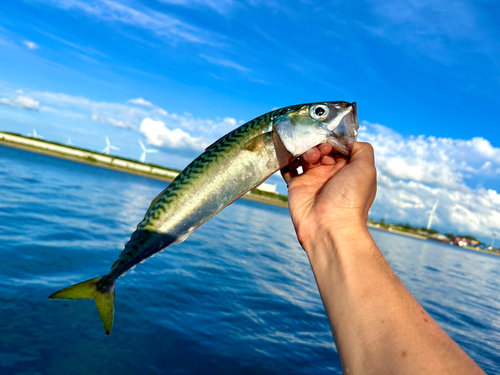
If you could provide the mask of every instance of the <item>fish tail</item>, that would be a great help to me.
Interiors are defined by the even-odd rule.
[[[56,292],[49,296],[49,299],[66,299],[70,300],[83,299],[94,299],[96,303],[97,308],[100,319],[106,332],[106,336],[109,335],[113,324],[114,312],[114,303],[115,295],[114,284],[105,291],[100,291],[97,287],[105,276],[95,278],[67,287]]]

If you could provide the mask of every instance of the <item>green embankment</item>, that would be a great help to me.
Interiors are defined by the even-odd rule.
[[[63,144],[59,142],[50,141],[26,137],[21,134],[10,132],[1,132],[3,133],[32,140],[70,149],[81,151],[88,154],[84,156],[80,156],[69,154],[55,150],[44,148],[8,140],[0,135],[0,141],[5,145],[9,145],[30,151],[37,152],[49,155],[87,163],[97,166],[109,168],[129,173],[137,174],[154,178],[158,178],[169,181],[172,181],[174,177],[152,172],[153,168],[177,173],[181,172],[180,170],[149,163],[142,163],[136,160],[106,154],[78,147]],[[288,202],[288,197],[277,194],[256,189],[253,189],[250,195],[253,196],[252,200],[257,200],[281,206],[286,207]],[[151,170],[147,171],[130,168],[126,166],[117,165],[112,162],[115,160],[119,160],[131,163],[138,164],[151,168]],[[112,158],[110,163],[99,160],[92,155]],[[261,196],[263,199],[256,198]]]
[[[288,197],[273,193],[260,190],[256,189],[254,189],[250,191],[253,194],[262,196],[267,197],[272,199],[276,199],[284,202],[288,202]]]

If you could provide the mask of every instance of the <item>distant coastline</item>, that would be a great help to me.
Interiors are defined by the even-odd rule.
[[[0,145],[6,146],[86,164],[117,171],[155,179],[171,183],[180,171],[151,164],[146,164],[131,160],[114,156],[107,155],[75,147],[66,146],[62,144],[35,139],[15,134],[0,132]],[[248,193],[240,198],[285,208],[288,208],[288,202],[283,200],[284,196],[272,197],[277,194],[258,191],[254,193]],[[382,226],[369,220],[368,227],[396,234],[423,240],[435,240],[425,235],[399,230],[397,225],[387,225],[387,227]],[[468,250],[496,255],[500,255],[500,253],[469,246],[462,246],[460,247]]]
[[[412,233],[396,229],[394,229],[394,225],[389,225],[386,227],[381,226],[369,220],[368,223],[368,227],[371,228],[391,233],[404,236],[422,240],[426,240],[439,242],[453,246],[453,244],[437,240],[420,234]],[[500,252],[485,250],[478,247],[466,246],[458,246],[460,248],[472,251],[485,253],[500,256]]]
[[[141,163],[137,161],[100,153],[88,150],[33,138],[11,133],[0,132],[0,145],[11,147],[55,157],[117,171],[155,179],[163,181],[170,182],[175,178],[180,171],[163,167],[157,165]],[[270,193],[257,191],[246,194],[240,198],[281,207],[288,208],[288,203],[285,197]]]

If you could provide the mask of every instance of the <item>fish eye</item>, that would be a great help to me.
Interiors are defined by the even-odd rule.
[[[319,121],[323,121],[324,120],[328,117],[330,113],[330,109],[325,105],[316,105],[311,108],[310,112],[310,116],[314,119]]]

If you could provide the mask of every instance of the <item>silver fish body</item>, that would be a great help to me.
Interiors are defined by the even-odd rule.
[[[204,152],[185,168],[167,188],[155,198],[144,217],[107,275],[65,288],[49,297],[66,299],[87,298],[95,298],[101,320],[108,335],[113,321],[114,287],[117,279],[140,262],[173,244],[183,242],[194,230],[244,194],[259,185],[275,172],[289,164],[305,151],[322,143],[329,142],[338,151],[348,155],[355,139],[359,127],[355,103],[339,102],[322,102],[287,107],[275,110],[250,121],[229,133],[207,148]]]

